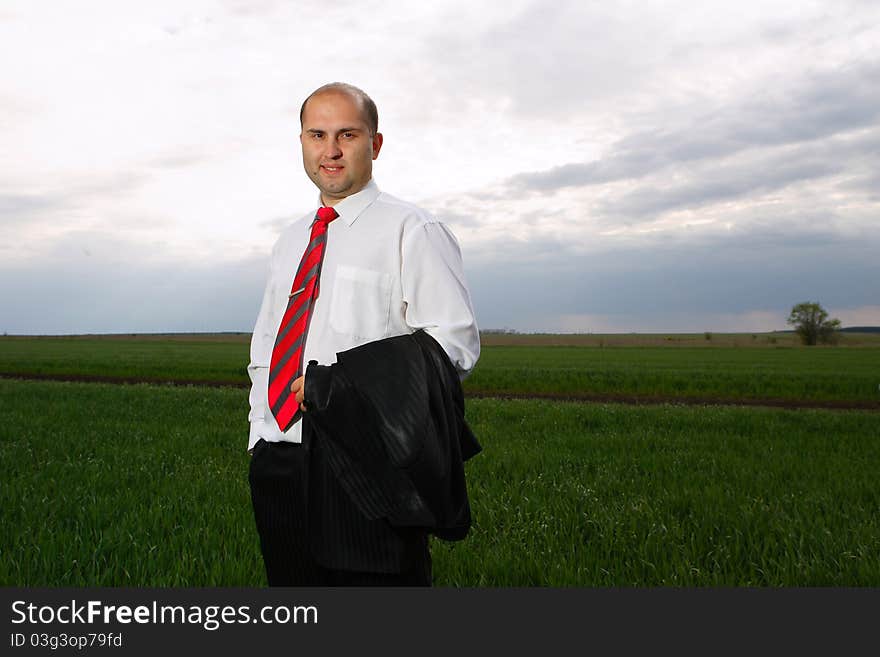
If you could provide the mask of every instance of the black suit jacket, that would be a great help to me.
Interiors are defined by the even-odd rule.
[[[472,523],[463,463],[482,449],[464,419],[464,401],[458,373],[439,344],[422,330],[411,334],[380,340],[337,354],[337,363],[326,367],[311,361],[306,372],[304,429],[309,435],[312,471],[334,480],[361,517],[346,520],[357,524],[361,519],[374,530],[383,525],[396,528],[389,536],[404,537],[426,531],[446,540],[459,540],[465,537]],[[334,555],[335,547],[325,543],[313,546],[317,558],[336,568],[340,557],[347,562],[352,555]],[[320,491],[310,486],[310,515],[321,515],[329,485],[325,480]],[[365,552],[396,553],[390,537],[379,540],[363,540]],[[357,558],[360,567],[373,558],[367,554]],[[324,530],[341,519],[325,518]],[[318,530],[312,534],[319,537],[337,532]],[[378,554],[376,562],[389,560]]]

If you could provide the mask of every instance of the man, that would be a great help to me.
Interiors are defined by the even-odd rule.
[[[388,511],[400,498],[425,501],[395,465],[370,459],[369,454],[386,454],[386,449],[374,449],[380,431],[375,408],[360,403],[372,393],[381,392],[374,404],[396,403],[392,373],[441,372],[424,383],[432,394],[456,386],[473,368],[480,353],[479,336],[457,242],[449,229],[419,208],[380,191],[372,179],[372,164],[383,146],[375,104],[364,92],[348,84],[332,83],[315,90],[301,106],[301,141],[304,170],[320,192],[318,212],[311,212],[284,230],[272,252],[268,281],[252,338],[250,365],[250,480],[255,517],[270,585],[431,585],[431,568],[427,531],[415,516]],[[475,453],[458,449],[456,429],[441,449],[451,447],[453,455]],[[422,507],[422,518],[437,518],[436,509]],[[447,365],[455,380],[451,387],[441,373]],[[433,370],[429,361],[439,353],[443,364]],[[394,336],[413,336],[414,342],[401,345]],[[414,409],[397,409],[405,422]],[[353,391],[340,387],[343,380],[356,387]],[[348,429],[340,429],[340,419],[350,422]],[[390,501],[369,505],[367,498]],[[350,357],[342,371],[342,354]],[[325,400],[317,405],[308,395]],[[469,508],[463,509],[469,526]]]

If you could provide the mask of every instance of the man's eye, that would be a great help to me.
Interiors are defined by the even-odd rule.
[[[354,137],[354,133],[346,132],[347,133],[343,133],[343,137],[347,139],[350,139]]]

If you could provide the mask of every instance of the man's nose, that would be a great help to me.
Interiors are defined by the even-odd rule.
[[[331,159],[337,159],[342,156],[342,152],[336,139],[328,139],[326,145],[325,156]]]

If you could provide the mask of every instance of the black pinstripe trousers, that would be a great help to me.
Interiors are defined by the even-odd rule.
[[[260,440],[254,448],[250,463],[249,476],[253,509],[269,586],[431,586],[431,561],[427,535],[424,530],[395,529],[385,519],[369,520],[354,505],[317,453],[321,446],[312,444],[305,426],[303,443],[270,443]]]

